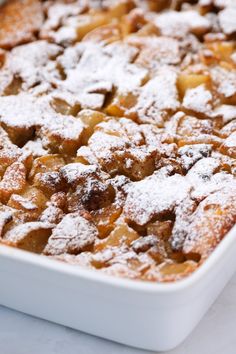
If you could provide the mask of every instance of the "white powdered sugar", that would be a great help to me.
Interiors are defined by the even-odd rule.
[[[84,129],[84,125],[79,118],[75,118],[71,116],[65,116],[54,111],[50,104],[50,97],[47,96],[37,97],[24,93],[22,93],[16,96],[10,96],[0,97],[0,121],[9,127],[32,129],[30,128],[40,128],[39,135],[45,139],[49,136],[57,136],[63,139],[75,140],[78,141]]]
[[[18,243],[22,241],[26,238],[33,233],[35,233],[35,236],[37,231],[47,230],[50,231],[54,226],[53,224],[38,221],[34,222],[29,222],[22,224],[16,226],[5,234],[3,239],[13,243]]]
[[[98,171],[98,167],[95,165],[86,165],[79,163],[70,163],[72,164],[68,164],[60,169],[60,172],[63,177],[66,181],[67,183],[72,185],[77,182],[80,181],[85,181],[88,177],[96,175]]]
[[[178,100],[178,94],[176,85],[177,75],[173,69],[169,67],[164,67],[159,69],[156,73],[155,77],[152,79],[139,90],[138,103],[131,109],[129,113],[136,112],[139,118],[140,122],[144,123],[149,122],[147,123],[162,124],[168,111],[174,111],[178,108],[180,104]]]
[[[236,71],[229,71],[223,68],[219,67],[214,67],[211,71],[212,78],[216,85],[216,88],[218,92],[227,98],[229,98],[236,94]]]
[[[171,281],[181,279],[195,270],[213,250],[236,222],[236,100],[235,40],[236,26],[234,0],[165,1],[131,0],[72,0],[40,1],[8,2],[0,12],[0,236],[2,243],[44,255],[76,265],[81,265],[113,275],[152,281]]]
[[[26,143],[22,149],[24,151],[29,153],[30,152],[35,158],[38,157],[43,156],[48,154],[48,150],[47,150],[43,147],[41,139],[37,139],[35,140],[30,140]]]
[[[189,10],[181,12],[173,11],[167,11],[161,14],[153,15],[153,21],[156,26],[160,29],[162,35],[166,36],[175,37],[182,37],[189,32],[198,33],[203,33],[207,31],[210,27],[210,23],[206,17],[202,16],[197,12],[193,10]]]
[[[70,16],[74,16],[80,14],[84,9],[85,11],[85,2],[82,1],[78,2],[77,0],[77,2],[69,4],[61,3],[49,4],[49,6],[47,10],[47,20],[45,21],[43,27],[42,25],[41,33],[47,30],[54,30],[58,28],[63,23],[66,18]]]
[[[213,0],[211,1],[215,4],[214,5],[220,8],[224,8],[227,7],[225,8],[230,7],[228,8],[236,7],[236,5],[235,0]]]
[[[51,59],[55,59],[61,52],[61,48],[54,44],[50,44],[45,41],[38,41],[32,43],[16,47],[11,52],[8,57],[5,65],[7,70],[9,70],[12,75],[22,79],[22,89],[26,90],[30,88],[43,82],[52,82],[59,78],[59,75],[56,70],[56,63]]]
[[[160,65],[175,65],[180,63],[181,59],[180,46],[177,40],[167,37],[147,37],[149,38],[143,37],[131,36],[128,40],[128,44],[134,45],[142,49],[136,61],[136,63],[146,67],[154,73],[159,69]]]
[[[236,5],[235,8],[229,7],[227,7],[219,13],[219,22],[221,27],[223,31],[226,35],[230,35],[236,32]]]
[[[62,220],[54,229],[44,252],[50,255],[57,255],[65,253],[77,254],[94,243],[95,239],[97,235],[97,229],[93,224],[77,213],[65,215]]]
[[[211,111],[212,107],[211,102],[212,104],[212,95],[210,91],[206,89],[204,85],[200,85],[195,88],[191,89],[188,89],[185,94],[183,101],[183,104],[184,108],[189,109],[193,111],[206,114]]]

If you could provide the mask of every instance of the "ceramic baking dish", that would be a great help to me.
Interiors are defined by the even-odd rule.
[[[135,347],[158,351],[164,351],[174,348],[184,340],[194,328],[222,290],[233,274],[236,268],[236,226],[228,234],[209,258],[197,271],[185,279],[174,283],[159,284],[116,278],[105,275],[98,271],[93,271],[51,260],[47,258],[5,246],[0,246],[0,304],[45,319],[61,324],[95,335]]]

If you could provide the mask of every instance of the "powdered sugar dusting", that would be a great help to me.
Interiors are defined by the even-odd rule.
[[[185,108],[198,112],[207,114],[207,113],[211,111],[212,108],[211,103],[213,97],[210,91],[205,89],[204,85],[201,85],[196,88],[187,90],[187,91],[184,97],[183,104],[184,108]]]
[[[0,37],[0,242],[76,265],[86,267],[112,275],[158,282],[175,281],[191,274],[208,256],[236,222],[236,133],[235,6],[233,0],[163,1],[116,0],[34,1],[25,0],[20,6],[17,1],[7,3],[0,11],[1,32]]]
[[[162,176],[165,171],[161,171],[145,179],[145,180],[127,185],[126,190],[128,194],[125,206],[125,214],[130,220],[135,222],[140,225],[144,225],[154,217],[164,212],[173,211],[174,207],[185,199],[189,192],[191,187],[189,183],[185,179],[185,178],[179,175],[169,176]]]
[[[75,50],[81,52],[80,57],[78,62],[74,68],[69,68],[66,63],[65,70],[67,76],[66,80],[60,83],[59,87],[63,90],[66,90],[76,95],[77,98],[84,108],[94,108],[94,103],[91,107],[90,101],[97,98],[100,99],[100,106],[98,103],[96,108],[101,108],[104,102],[106,94],[112,91],[115,86],[120,93],[134,90],[136,88],[142,83],[147,74],[146,70],[131,63],[133,59],[137,54],[137,50],[133,47],[128,46],[124,44],[112,44],[104,48],[101,46],[86,41],[85,43],[79,44]],[[60,58],[61,62],[64,63],[64,59]]]
[[[140,93],[137,104],[130,111],[130,113],[137,112],[140,122],[157,123],[162,122],[165,118],[167,111],[175,111],[179,106],[178,95],[176,85],[177,75],[173,69],[165,67],[158,70],[155,77],[146,84],[140,89]]]
[[[182,37],[189,32],[206,32],[210,28],[210,24],[208,20],[204,17],[194,11],[189,10],[189,11],[178,12],[174,11],[167,11],[162,14],[153,16],[153,21],[157,27],[161,30],[162,35],[174,37]]]

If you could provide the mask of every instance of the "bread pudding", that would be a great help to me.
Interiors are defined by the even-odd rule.
[[[0,230],[0,243],[71,264],[97,270],[110,275],[147,281],[162,282],[174,281],[188,276],[205,261],[236,222],[236,0],[165,1],[161,0],[84,0],[70,1],[8,0],[0,8]]]

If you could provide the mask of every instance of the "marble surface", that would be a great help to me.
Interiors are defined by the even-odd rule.
[[[148,352],[127,347],[78,332],[70,329],[41,320],[1,307],[0,308],[0,354],[147,354]],[[170,354],[236,354],[236,348],[236,274],[211,309],[192,334],[180,347],[168,353]]]

